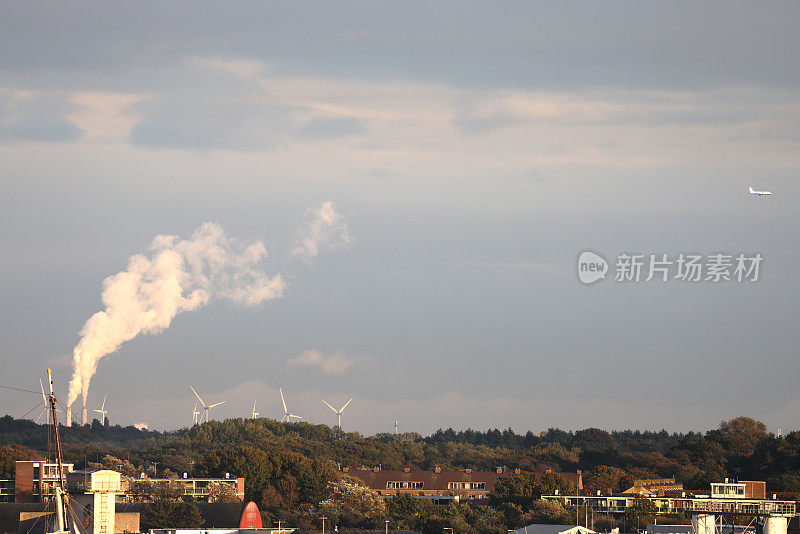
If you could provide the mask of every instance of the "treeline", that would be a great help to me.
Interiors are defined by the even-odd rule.
[[[234,419],[212,422],[171,432],[140,431],[130,427],[91,425],[62,428],[65,460],[83,469],[109,468],[136,478],[142,471],[159,477],[200,476],[207,477],[244,476],[246,499],[255,501],[271,519],[311,522],[325,505],[342,507],[343,524],[365,527],[388,515],[400,521],[398,507],[415,508],[415,503],[398,501],[359,519],[347,510],[346,499],[364,498],[363,491],[344,485],[340,467],[427,468],[490,470],[503,466],[528,472],[550,468],[554,472],[583,470],[585,490],[622,491],[641,478],[673,477],[688,489],[707,489],[709,483],[728,477],[768,481],[768,492],[800,492],[800,432],[778,437],[768,433],[763,423],[742,417],[720,423],[720,427],[702,434],[628,431],[610,432],[592,428],[574,432],[551,429],[539,435],[496,430],[486,432],[441,430],[427,437],[411,434],[364,437],[357,433],[340,433],[336,428],[306,423],[281,423],[271,419]],[[523,497],[513,508],[496,492],[492,506],[480,512],[480,518],[461,505],[446,513],[461,514],[465,523],[494,524],[499,530],[518,527],[520,522],[534,518],[557,520],[567,511],[544,505],[535,499],[541,489],[523,480],[514,487]],[[45,426],[4,416],[0,421],[0,476],[12,473],[14,460],[35,458],[48,449],[48,431]],[[428,526],[443,520],[441,508],[414,509],[412,513],[427,517]]]

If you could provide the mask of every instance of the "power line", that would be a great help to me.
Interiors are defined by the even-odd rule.
[[[35,391],[19,388],[8,386],[0,385],[0,389],[8,389],[17,391],[30,393],[38,395],[41,395],[41,392],[37,391]]]

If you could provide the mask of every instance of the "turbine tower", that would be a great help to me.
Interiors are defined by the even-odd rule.
[[[202,398],[199,395],[194,388],[190,385],[189,387],[193,392],[202,405],[204,409],[202,414],[200,417],[200,423],[202,423],[204,418],[207,423],[209,421],[210,411],[212,408],[222,404],[227,401],[223,401],[210,405],[206,405]]]
[[[282,388],[279,388],[280,393],[282,401],[284,411],[284,415],[280,421],[283,422],[291,422],[291,418],[303,419],[302,417],[294,414],[288,411],[284,396],[282,392]]]
[[[200,414],[200,413],[197,409],[197,404],[196,402],[192,413],[193,415],[193,425],[197,425],[198,423],[198,417]]]
[[[260,414],[260,413],[256,411],[256,401],[254,398],[254,402],[251,417],[253,419],[257,419]]]
[[[95,409],[94,411],[100,414],[101,414],[101,425],[105,425],[105,418],[108,412],[104,407],[108,396],[104,396],[104,399],[100,410]]]
[[[342,408],[338,410],[328,403],[323,399],[323,403],[329,407],[333,412],[337,414],[337,424],[340,431],[342,430],[341,423],[341,417],[344,410],[350,403],[353,399],[351,398]]]

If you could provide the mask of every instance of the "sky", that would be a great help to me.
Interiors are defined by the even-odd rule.
[[[772,432],[800,429],[798,296],[800,165],[800,4],[608,2],[213,2],[59,3],[7,2],[0,6],[0,307],[0,385],[35,390],[48,365],[53,368],[59,396],[65,396],[83,323],[106,306],[101,296],[106,278],[127,269],[129,257],[145,253],[159,234],[186,239],[205,223],[214,223],[239,244],[263,243],[256,270],[282,287],[262,300],[215,298],[177,315],[157,333],[136,335],[100,361],[89,389],[89,409],[98,408],[105,395],[111,423],[147,422],[154,429],[173,429],[191,424],[194,386],[207,402],[227,401],[212,411],[213,418],[249,417],[254,399],[262,417],[281,417],[280,387],[292,411],[312,423],[334,424],[337,418],[321,401],[344,405],[343,428],[369,434],[399,430],[427,434],[439,428],[603,429],[706,430],[740,414],[763,420]],[[677,257],[681,254],[762,256],[758,281],[696,281],[615,281],[619,254]],[[37,396],[0,388],[0,414],[37,416]],[[587,286],[578,279],[577,258],[588,249],[609,261],[607,277]],[[334,230],[311,240],[315,212],[327,205],[338,218]],[[770,197],[748,195],[747,186],[773,191]]]

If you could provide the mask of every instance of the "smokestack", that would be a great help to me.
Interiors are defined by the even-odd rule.
[[[85,401],[84,400],[82,411],[82,425],[86,425],[88,421],[87,422],[88,417],[86,405]]]
[[[65,416],[65,420],[66,418],[65,425],[68,427],[72,426],[71,425],[71,407],[72,406],[68,407]]]
[[[205,222],[188,240],[172,235],[160,235],[154,239],[147,254],[136,254],[129,259],[127,269],[104,279],[102,296],[104,309],[95,313],[85,323],[80,333],[81,339],[73,351],[73,372],[66,404],[71,406],[81,395],[85,407],[91,380],[101,358],[116,351],[124,343],[142,334],[156,334],[168,328],[178,314],[200,308],[213,299],[226,299],[248,306],[254,306],[282,296],[285,284],[279,273],[271,277],[258,267],[267,254],[266,248],[259,240],[249,245],[227,236],[219,225]]]

